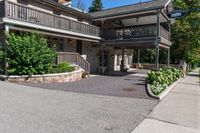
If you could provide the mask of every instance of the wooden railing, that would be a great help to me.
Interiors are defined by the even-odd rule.
[[[154,25],[150,26],[139,26],[126,29],[112,30],[114,31],[108,30],[110,31],[104,31],[102,32],[102,36],[103,36],[105,40],[124,40],[128,39],[143,38],[147,38],[156,37],[156,26]],[[161,27],[160,30],[160,36],[166,38],[164,39],[169,39],[169,32],[164,29],[164,28],[160,26]]]
[[[162,27],[161,25],[160,27],[160,36],[168,40],[170,40],[170,36],[169,32]]]
[[[4,3],[5,13],[5,17],[12,19],[18,20],[30,23],[46,26],[60,29],[70,31],[87,35],[95,36],[99,37],[100,30],[99,27],[98,27],[91,25],[82,23],[78,21],[76,21],[69,19],[53,14],[35,9],[22,4],[12,2],[5,0]]]
[[[78,53],[70,52],[59,52],[58,55],[57,60],[57,64],[59,64],[63,62],[68,62],[72,64],[78,65],[79,66],[87,72],[88,72],[89,75],[90,71],[90,63],[79,54]]]
[[[139,38],[152,37],[156,37],[156,26],[136,26],[138,27],[133,27],[129,28],[121,29],[110,31],[104,31],[103,33],[105,41],[106,40],[110,40],[114,39],[123,40],[130,39]]]

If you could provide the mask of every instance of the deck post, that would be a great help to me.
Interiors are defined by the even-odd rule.
[[[168,48],[167,51],[167,65],[169,68],[170,64],[170,48]]]
[[[8,64],[7,54],[8,42],[6,38],[6,34],[10,33],[9,32],[9,26],[7,25],[5,25],[5,36],[4,40],[5,38],[4,43],[4,75],[7,76],[8,76],[8,70],[7,72]]]
[[[138,49],[138,66],[140,63],[140,49]]]
[[[155,54],[156,62],[155,60],[156,66],[156,68],[154,69],[159,70],[159,48],[160,50],[159,45],[157,45],[155,46],[155,50],[156,56]]]
[[[168,50],[167,53],[168,54],[167,57],[167,65],[169,68],[170,64],[170,47],[166,50]],[[168,23],[169,33],[169,40],[171,40],[171,24],[170,19]]]
[[[124,72],[124,65],[125,67],[124,62],[124,56],[125,50],[126,49],[122,48],[122,57],[120,69],[121,72]]]
[[[169,36],[169,42],[171,39],[171,24],[170,19],[168,23]]]
[[[156,32],[156,37],[155,48],[156,52],[155,63],[155,69],[158,70],[159,68],[159,46],[160,32],[160,10],[157,10],[157,17]]]
[[[102,43],[102,51],[101,55],[102,53],[101,60],[101,73],[103,76],[104,72],[104,45]]]

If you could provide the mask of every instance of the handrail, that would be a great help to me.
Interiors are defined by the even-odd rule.
[[[42,25],[57,28],[74,32],[76,32],[93,36],[97,36],[99,37],[100,32],[100,28],[93,25],[87,24],[77,21],[63,17],[43,11],[21,4],[12,2],[5,0],[5,17],[13,19],[27,22]]]
[[[89,74],[90,72],[90,63],[79,54],[78,53],[70,52],[59,52],[58,55],[57,60],[57,64],[59,64],[63,62],[68,62],[72,64],[78,65],[79,66],[83,69]]]

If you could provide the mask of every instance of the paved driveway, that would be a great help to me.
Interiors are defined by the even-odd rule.
[[[4,82],[0,82],[0,133],[130,133],[150,112],[153,108],[157,105],[158,101],[150,99],[141,92],[144,92],[142,83],[144,78],[141,75],[135,76],[128,75],[123,77],[112,77],[97,76],[78,82],[76,87],[75,83],[53,84],[37,84],[34,86],[39,86],[44,88],[48,87],[47,89],[43,89],[35,87],[26,86]],[[126,91],[121,89],[125,87],[133,87],[133,91]],[[71,87],[81,88],[73,91],[78,93],[69,92]],[[87,82],[94,83],[88,86]],[[137,90],[135,87],[136,86],[140,87]],[[128,82],[127,86],[123,85]],[[83,91],[86,87],[87,91]],[[97,91],[94,89],[100,89]],[[53,90],[50,89],[51,86]]]
[[[81,80],[81,81],[69,83],[49,83],[43,84],[45,83],[31,84],[23,84],[25,85],[47,89],[54,90],[58,90],[70,92],[82,93],[100,95],[112,96],[123,97],[135,98],[146,99],[150,99],[147,95],[145,89],[145,79],[146,73],[149,71],[145,70],[138,70],[133,72],[125,73],[114,73],[113,76],[91,76],[90,78]]]

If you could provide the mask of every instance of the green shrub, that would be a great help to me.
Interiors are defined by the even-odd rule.
[[[71,72],[75,70],[75,67],[74,66],[70,66],[70,64],[66,62],[65,62],[63,63],[62,63],[58,65],[53,66],[49,71],[49,73],[60,73],[67,72]]]
[[[182,70],[171,67],[167,68],[161,69],[158,71],[152,71],[148,73],[147,80],[151,87],[151,89],[154,95],[159,95],[162,91],[166,89],[166,87],[173,83],[175,81],[184,76],[183,72],[182,71]]]
[[[48,48],[46,39],[45,39],[43,35],[35,33],[27,33],[18,35],[14,33],[12,33],[7,36],[9,45],[7,51],[8,65],[9,63],[8,73],[11,75],[27,75],[42,74],[47,73],[54,63],[56,58],[56,53],[52,49]]]

